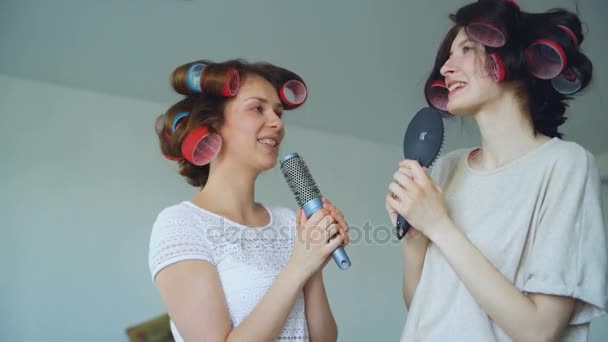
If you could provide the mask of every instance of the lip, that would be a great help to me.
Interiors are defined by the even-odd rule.
[[[456,89],[452,91],[449,91],[448,96],[453,95],[457,93],[466,87],[465,85],[465,87],[461,87]]]
[[[269,150],[274,152],[278,152],[279,148],[280,145],[276,144],[278,145],[273,146],[258,142],[259,143],[265,148]]]
[[[266,148],[272,151],[278,151],[281,144],[281,140],[283,140],[276,135],[269,135],[267,136],[259,137],[257,142],[264,146]],[[259,140],[263,140],[264,139],[271,139],[277,142],[278,143],[274,146],[269,145],[259,142]]]
[[[468,86],[468,83],[460,80],[448,80],[450,81],[446,81],[446,86],[449,92],[448,94],[451,95],[456,93]],[[459,82],[464,83],[465,83],[465,86],[461,87],[451,91],[449,89],[451,86],[452,85]]]

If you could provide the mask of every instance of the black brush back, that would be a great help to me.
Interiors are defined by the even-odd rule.
[[[430,167],[438,157],[443,146],[444,140],[444,126],[441,112],[431,107],[425,107],[418,111],[414,116],[408,125],[403,142],[405,159],[416,160],[422,167]],[[402,239],[410,228],[409,224],[400,214],[397,219],[396,229],[398,238]]]
[[[418,111],[411,120],[406,131],[403,144],[404,150],[404,155],[405,159],[417,160],[423,167],[430,167],[440,153],[444,140],[444,127],[441,113],[437,110],[431,107],[425,107]]]

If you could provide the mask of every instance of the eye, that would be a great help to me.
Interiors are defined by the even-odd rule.
[[[263,111],[263,107],[261,105],[257,105],[253,107],[252,110],[256,112],[262,113]]]
[[[462,51],[464,52],[462,53],[467,53],[473,50],[473,47],[469,46],[463,46]]]

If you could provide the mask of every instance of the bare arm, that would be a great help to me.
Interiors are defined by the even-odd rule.
[[[310,338],[312,342],[337,341],[338,331],[337,326],[329,304],[324,284],[322,269],[333,258],[329,257],[325,261],[323,267],[312,276],[304,287],[306,314]],[[344,241],[343,246],[345,247],[349,244],[348,231],[348,226],[341,211],[334,206],[328,199],[323,198],[323,208],[327,210],[338,226],[338,230]]]
[[[284,324],[286,319],[294,304],[298,294],[302,289],[304,282],[303,276],[287,268],[279,275],[270,289],[253,311],[238,327],[232,328],[219,278],[214,266],[205,261],[188,260],[174,264],[160,271],[156,278],[156,282],[162,299],[166,306],[170,316],[176,325],[183,338],[188,341],[263,341],[272,340],[278,335]]]
[[[329,305],[327,296],[324,285],[322,270],[313,275],[304,288],[306,314],[310,339],[313,342],[337,341],[337,326]]]
[[[410,228],[402,243],[403,259],[403,289],[402,287],[404,301],[407,309],[409,309],[416,289],[419,283],[421,277],[425,256],[429,241],[425,236]]]
[[[403,273],[402,294],[407,309],[409,309],[416,289],[420,280],[429,239],[414,228],[410,228],[402,241],[403,265]],[[389,199],[395,200],[395,194],[390,190],[386,197],[386,209],[393,227],[396,225],[398,212],[390,205],[391,201]],[[405,169],[395,171],[394,178],[407,177],[411,178],[410,172]]]

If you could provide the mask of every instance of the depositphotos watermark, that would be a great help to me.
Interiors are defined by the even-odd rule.
[[[315,228],[303,229],[298,233],[295,225],[269,226],[261,228],[247,227],[240,225],[235,225],[222,219],[219,224],[212,225],[205,230],[206,238],[211,242],[225,241],[229,243],[243,243],[257,241],[272,243],[271,242],[298,240],[296,242],[303,242],[308,246],[312,243],[320,241],[328,236],[325,230],[320,228]],[[384,225],[374,225],[369,221],[359,225],[349,225],[348,234],[351,246],[360,244],[371,245],[386,245],[399,244],[400,240],[397,238],[395,228]]]

